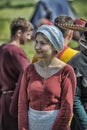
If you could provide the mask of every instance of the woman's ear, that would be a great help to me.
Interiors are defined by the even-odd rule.
[[[54,52],[54,53],[56,56],[58,52],[57,51],[56,49]]]

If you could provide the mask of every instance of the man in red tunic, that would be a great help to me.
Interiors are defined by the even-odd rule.
[[[19,86],[20,78],[22,74],[25,69],[30,63],[30,62],[27,57],[25,53],[20,47],[21,44],[26,44],[24,43],[28,42],[26,41],[31,39],[33,28],[32,24],[24,18],[17,18],[12,21],[10,29],[11,29],[11,40],[7,43],[4,44],[0,46],[0,122],[2,130],[18,130],[17,112],[17,103],[19,90]]]

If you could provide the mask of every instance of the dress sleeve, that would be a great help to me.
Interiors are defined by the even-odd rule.
[[[29,101],[27,95],[27,86],[28,82],[27,75],[27,68],[22,77],[20,88],[19,94],[18,107],[18,129],[20,130],[24,130],[22,129],[26,130],[30,130],[28,128],[28,115]]]
[[[61,89],[62,87],[61,92],[61,104],[59,112],[54,123],[52,130],[69,130],[69,126],[67,125],[69,125],[69,121],[72,115],[73,109],[74,96],[76,87],[76,77],[74,71],[72,67],[69,67],[65,73],[64,74],[62,78],[61,76]]]

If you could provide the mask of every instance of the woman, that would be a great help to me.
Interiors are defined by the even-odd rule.
[[[74,92],[75,94],[76,79],[75,74],[71,66],[70,66],[56,58],[56,53],[63,49],[63,45],[64,39],[62,33],[58,28],[58,27],[51,25],[43,25],[38,28],[35,38],[36,42],[35,45],[35,49],[37,54],[40,59],[39,61],[34,63],[34,64],[29,65],[25,71],[22,78],[19,96],[18,111],[18,118],[19,130],[68,130],[70,129],[68,125],[70,119],[72,114],[73,106]]]

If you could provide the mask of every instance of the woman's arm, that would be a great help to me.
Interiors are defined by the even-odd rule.
[[[74,96],[76,87],[76,77],[74,71],[70,66],[65,73],[64,77],[62,78],[61,85],[62,88],[61,93],[61,106],[57,117],[54,123],[53,128],[52,130],[68,130],[69,121],[72,115],[73,109]]]
[[[24,130],[29,130],[28,127],[28,111],[29,103],[27,95],[27,83],[28,85],[27,73],[28,71],[27,68],[23,75],[21,82],[21,84],[19,94],[18,109],[18,129],[21,130],[26,129]]]

